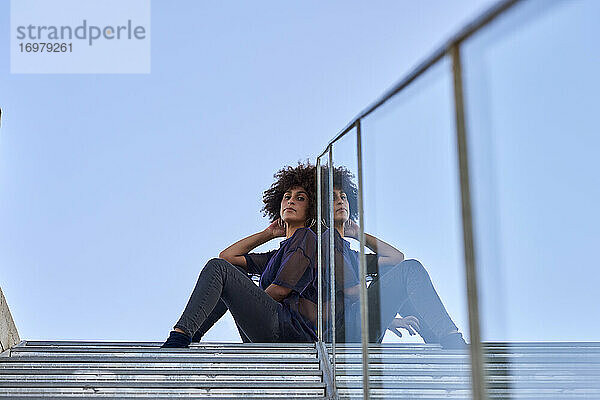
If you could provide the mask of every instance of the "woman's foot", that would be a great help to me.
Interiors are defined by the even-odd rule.
[[[191,343],[191,338],[187,335],[183,333],[175,331],[171,331],[169,336],[167,340],[162,344],[161,348],[188,348]]]

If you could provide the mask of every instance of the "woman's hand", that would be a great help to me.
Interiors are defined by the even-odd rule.
[[[268,242],[274,238],[280,236],[285,236],[285,227],[279,219],[270,224],[266,229],[242,239],[229,246],[219,254],[219,258],[223,259],[234,265],[242,267],[246,270],[247,266],[245,255],[257,247]]]
[[[414,335],[420,330],[419,321],[416,317],[412,316],[406,316],[408,317],[394,318],[394,319],[387,329],[391,331],[399,337],[402,337],[402,334],[399,329],[406,329],[412,337]]]
[[[286,231],[285,224],[280,218],[270,224],[265,230],[272,238],[281,237],[286,236]]]
[[[358,240],[359,230],[359,226],[351,219],[350,219],[343,225],[344,231],[344,236],[346,236]]]

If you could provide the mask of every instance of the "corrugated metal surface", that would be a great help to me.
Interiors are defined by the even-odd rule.
[[[0,359],[0,398],[27,397],[32,398],[99,397],[118,398],[151,397],[155,398],[184,397],[223,399],[258,398],[265,399],[307,399],[324,398],[325,388],[314,344],[217,344],[205,343],[194,345],[189,349],[158,349],[161,343],[73,342],[27,341],[13,348]]]
[[[257,398],[266,399],[321,399],[325,397],[325,386],[315,344],[231,344],[203,343],[187,349],[158,349],[160,343],[138,342],[74,342],[24,341],[0,357],[0,398],[34,398],[97,397],[120,398],[149,397],[157,398],[184,397],[223,399]],[[490,398],[515,399],[600,399],[600,343],[499,343],[485,345]],[[370,346],[370,368],[371,398],[454,399],[470,399],[470,365],[467,351],[445,350],[435,345],[396,344]],[[337,348],[336,379],[340,398],[361,398],[362,380],[361,350],[359,345],[342,345]]]
[[[600,343],[543,343],[537,343],[485,344],[487,383],[490,399],[600,399]],[[470,386],[470,365],[468,351],[444,350],[435,345],[380,345],[370,347],[370,398],[453,399],[467,399],[471,397]],[[346,345],[337,349],[336,379],[340,398],[360,398],[362,384],[361,361],[361,350],[359,345]]]

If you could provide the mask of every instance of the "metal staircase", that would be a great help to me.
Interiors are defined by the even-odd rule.
[[[135,343],[109,342],[25,341],[2,354],[0,358],[0,398],[35,398],[40,399],[78,397],[133,398],[140,397],[164,398],[183,397],[222,399],[260,398],[265,399],[324,399],[326,390],[315,344],[226,344],[208,343],[194,344],[188,349],[159,349],[160,343],[139,342]]]
[[[0,398],[30,398],[43,399],[76,397],[95,398],[171,398],[176,397],[226,399],[320,399],[333,398],[327,350],[320,344],[234,344],[204,343],[192,345],[190,349],[159,349],[159,342],[105,342],[25,341],[0,355]],[[496,399],[600,399],[600,357],[600,343],[545,343],[486,344],[486,368],[489,398]],[[370,398],[377,399],[471,399],[469,354],[467,350],[444,350],[436,345],[410,344],[372,345],[369,350]],[[336,346],[336,387],[340,399],[362,399],[362,369],[360,345],[340,344]]]

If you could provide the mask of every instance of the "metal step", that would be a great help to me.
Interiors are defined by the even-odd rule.
[[[280,363],[267,364],[263,363],[208,363],[186,362],[169,362],[168,360],[159,362],[146,362],[142,359],[138,362],[85,362],[78,359],[73,362],[62,362],[59,358],[58,361],[48,362],[30,362],[27,360],[19,360],[4,362],[4,360],[0,361],[0,373],[5,370],[20,369],[68,368],[73,369],[96,369],[101,368],[151,370],[161,369],[178,370],[188,370],[192,371],[203,370],[220,370],[226,368],[231,371],[243,371],[264,370],[273,373],[286,373],[300,370],[315,373],[319,371],[319,363],[305,363],[301,364],[295,363],[286,364]]]
[[[41,368],[37,367],[21,368],[0,368],[0,377],[8,379],[12,375],[50,375],[57,376],[64,375],[68,376],[85,375],[108,375],[113,376],[116,374],[122,375],[165,376],[182,376],[186,379],[192,379],[198,376],[205,376],[217,379],[220,377],[233,377],[237,376],[258,377],[269,375],[274,379],[287,379],[304,376],[321,378],[320,371],[313,369],[287,369],[277,370],[260,368],[248,369],[233,369],[235,368],[225,369],[193,368],[183,369],[185,368],[145,368],[144,364],[136,368],[101,368],[84,365],[78,368],[66,368],[62,365],[58,365],[54,368]],[[147,379],[141,377],[138,379]]]
[[[164,342],[139,342],[117,341],[72,341],[66,340],[46,341],[32,340],[21,343],[18,347],[29,346],[53,346],[68,347],[72,346],[77,347],[83,346],[88,347],[150,347],[159,348]],[[261,348],[268,349],[272,348],[295,349],[315,349],[314,343],[238,343],[216,342],[191,343],[190,348],[202,347],[211,348],[236,348],[240,349]]]
[[[46,388],[40,389],[18,388],[8,391],[4,389],[0,390],[0,398],[4,399],[23,398],[45,399],[58,398],[97,398],[101,397],[115,399],[146,398],[203,398],[226,400],[238,400],[243,398],[260,399],[277,399],[281,400],[294,399],[321,399],[325,397],[321,388],[296,389],[292,391],[288,389],[275,389],[271,388],[261,389],[220,389],[216,388],[200,389],[151,389],[147,388],[139,389],[125,388],[121,389],[109,388],[90,388]]]
[[[193,347],[189,349],[165,349],[145,347],[134,347],[130,348],[122,347],[70,347],[48,346],[25,346],[11,349],[11,356],[17,356],[22,354],[31,355],[44,353],[63,354],[90,354],[88,353],[101,354],[107,353],[114,354],[146,354],[165,355],[172,356],[181,353],[196,355],[208,354],[217,355],[236,354],[236,356],[262,356],[275,357],[280,356],[287,357],[291,355],[298,357],[316,357],[316,349],[306,349],[302,350],[279,348],[270,349],[266,348],[251,348],[247,349],[231,348],[207,348]]]
[[[370,399],[411,399],[428,400],[451,399],[472,399],[470,390],[462,390],[452,391],[428,389],[397,389],[391,390],[374,388],[370,392]],[[584,399],[591,400],[600,398],[600,392],[596,391],[592,392],[586,391],[581,392],[560,390],[525,390],[512,389],[508,390],[489,390],[489,399]],[[339,393],[340,399],[362,399],[362,389],[340,389]]]

